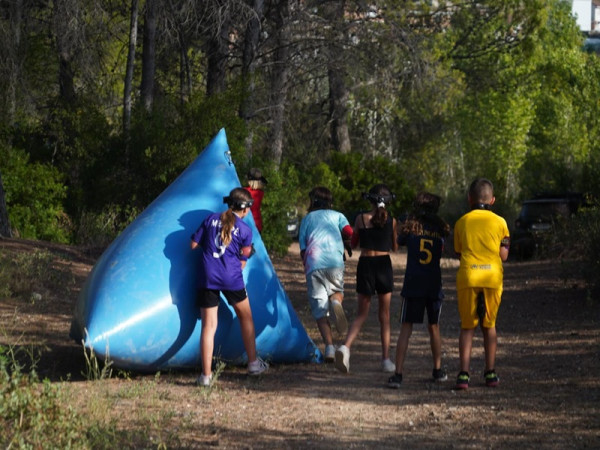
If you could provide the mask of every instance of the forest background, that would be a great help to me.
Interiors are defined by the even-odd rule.
[[[102,249],[187,167],[222,127],[225,131],[242,184],[249,167],[261,167],[269,182],[263,207],[265,243],[271,252],[284,253],[290,243],[286,228],[288,210],[306,211],[308,190],[322,184],[334,191],[335,207],[350,217],[365,206],[360,194],[375,183],[386,182],[398,196],[392,211],[397,217],[408,210],[415,192],[426,189],[443,196],[442,214],[450,224],[466,210],[466,188],[472,179],[483,175],[495,183],[498,211],[512,225],[521,200],[541,192],[584,192],[593,201],[600,193],[600,59],[588,49],[571,13],[571,2],[558,0],[414,1],[180,0],[35,0],[0,1],[0,235],[67,243]],[[568,233],[588,236],[574,251],[597,267],[600,242],[595,206]]]

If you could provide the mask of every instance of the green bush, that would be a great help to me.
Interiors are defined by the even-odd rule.
[[[560,240],[564,248],[563,254],[569,260],[574,261],[575,269],[579,274],[583,275],[588,284],[590,291],[594,294],[600,293],[600,280],[597,275],[600,271],[600,207],[597,205],[581,210],[577,215],[573,217],[568,227],[565,227]]]
[[[6,156],[0,160],[0,168],[2,174],[10,223],[17,235],[22,238],[52,241],[65,243],[69,241],[70,223],[68,218],[64,211],[62,202],[66,197],[67,189],[64,185],[62,175],[54,168],[48,165],[30,162],[28,154],[22,150],[6,146],[0,149]]]
[[[40,383],[35,370],[27,374],[16,360],[14,349],[0,346],[0,422],[0,447],[5,448],[54,448],[58,449],[77,448],[92,448],[87,441],[86,431],[87,427],[83,422],[83,418],[77,414],[71,407],[67,406],[68,402],[59,388],[52,385],[47,379]]]
[[[382,183],[387,185],[396,196],[396,200],[390,205],[390,211],[396,217],[407,211],[413,199],[414,193],[407,185],[402,173],[403,169],[401,165],[383,157],[370,158],[358,153],[354,152],[348,154],[334,153],[329,163],[322,163],[309,173],[305,174],[305,179],[301,180],[306,189],[306,194],[315,186],[321,185],[330,189],[334,196],[334,208],[343,213],[351,220],[360,211],[369,209],[371,205],[362,198],[362,193],[367,191],[376,184]]]

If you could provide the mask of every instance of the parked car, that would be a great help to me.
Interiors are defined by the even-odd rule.
[[[541,194],[532,199],[523,201],[520,213],[515,222],[515,228],[511,236],[511,253],[522,259],[527,259],[542,251],[547,249],[556,232],[558,224],[563,223],[575,214],[583,202],[583,195],[578,193],[567,193],[563,194]]]

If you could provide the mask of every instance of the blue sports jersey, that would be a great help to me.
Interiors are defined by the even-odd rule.
[[[444,242],[443,232],[437,227],[429,225],[424,225],[423,235],[418,236],[413,234],[401,234],[398,239],[399,245],[406,245],[408,250],[407,261],[407,265],[401,295],[406,298],[443,298],[442,284],[440,263]]]
[[[344,261],[343,259],[344,249],[341,232],[344,227],[349,226],[349,222],[343,214],[334,210],[328,209],[321,209],[310,212],[302,221],[299,232],[299,245],[301,251],[305,251],[304,258],[305,273],[308,274],[317,269],[340,268],[344,268]]]
[[[241,248],[251,246],[252,240],[252,232],[249,226],[236,216],[232,234],[232,240],[226,248],[222,243],[220,235],[222,227],[219,213],[213,213],[207,217],[199,228],[192,236],[192,240],[200,245],[202,249],[202,262],[197,281],[198,288],[203,289],[230,290],[240,290],[246,288],[242,276],[241,260],[248,259],[241,255]]]

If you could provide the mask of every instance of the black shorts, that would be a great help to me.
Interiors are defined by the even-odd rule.
[[[357,265],[356,286],[356,292],[364,295],[385,294],[393,291],[393,275],[391,259],[389,255],[381,255],[383,256],[360,257]]]
[[[199,289],[197,292],[196,305],[201,308],[209,308],[218,306],[221,292],[231,306],[247,298],[247,293],[245,288],[243,289],[234,291],[228,290],[222,290],[224,291],[209,289]]]
[[[433,325],[438,324],[440,319],[442,306],[442,298],[424,298],[404,298],[403,300],[400,318],[400,323],[423,323],[425,310],[427,310],[428,324]]]

